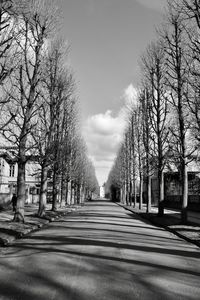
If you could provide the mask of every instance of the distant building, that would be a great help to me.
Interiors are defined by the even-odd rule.
[[[105,183],[101,186],[100,187],[100,196],[101,198],[105,198]]]
[[[164,172],[164,191],[165,207],[181,207],[182,197],[182,182],[180,174],[177,170],[172,170],[166,169]],[[188,207],[194,209],[200,210],[200,168],[199,164],[194,161],[188,165]],[[158,180],[157,175],[155,172],[152,176],[151,181],[152,204],[157,206],[158,202]],[[144,183],[143,196],[145,203],[147,199],[147,191],[146,178],[144,178]]]
[[[166,173],[165,174],[165,202],[167,206],[180,207],[182,199],[181,200],[182,191],[182,187],[180,175],[178,172],[168,172]],[[188,204],[189,208],[196,208],[200,209],[200,172],[190,171],[188,173]]]
[[[0,149],[0,205],[7,203],[11,200],[13,193],[16,193],[17,183],[17,176],[18,168],[17,161],[14,148],[8,147],[10,148],[4,148]],[[32,203],[38,202],[39,198],[40,186],[40,167],[38,163],[33,161],[28,161],[26,165],[26,203],[34,202]]]

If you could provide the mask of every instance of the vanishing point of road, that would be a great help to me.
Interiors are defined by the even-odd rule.
[[[0,249],[0,299],[25,300],[44,300],[49,299],[64,300],[129,300],[140,299],[144,300],[185,299],[200,299],[200,253],[199,248],[162,229],[154,226],[125,210],[116,204],[106,201],[92,201],[87,203],[79,210],[66,216],[21,240],[17,240],[12,246]]]

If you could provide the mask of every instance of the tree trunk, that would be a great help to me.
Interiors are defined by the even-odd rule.
[[[125,200],[126,197],[125,196],[125,187],[123,183],[122,190],[122,202],[125,206],[126,203]]]
[[[125,189],[126,193],[126,205],[129,206],[129,189],[128,182],[126,182],[126,191]]]
[[[158,174],[158,189],[159,187],[158,194],[158,214],[161,218],[164,214],[164,176],[163,171],[159,171]]]
[[[81,186],[79,183],[77,186],[77,203],[80,204],[81,202]]]
[[[188,199],[188,180],[187,167],[184,160],[182,168],[182,203],[181,216],[181,220],[183,224],[186,224],[187,222],[187,215]]]
[[[74,204],[77,204],[77,185],[75,181],[74,183],[74,190],[73,188],[74,194]]]
[[[134,192],[134,207],[138,206],[137,205],[137,197],[136,184],[136,179],[134,174],[133,190]]]
[[[140,196],[139,209],[141,210],[143,206],[143,175],[144,174],[140,173]]]
[[[74,203],[74,184],[72,180],[71,182],[71,186],[70,189],[71,187],[70,200],[70,204],[73,205]]]
[[[151,178],[150,174],[148,174],[147,179],[147,208],[146,212],[148,213],[151,212]]]
[[[131,180],[129,184],[130,188],[129,195],[129,201],[131,207],[132,205],[133,191],[132,182]]]
[[[24,222],[24,207],[26,196],[25,176],[25,169],[26,163],[24,159],[23,158],[18,160],[18,167],[17,186],[17,203],[16,210],[13,221],[16,222]]]
[[[62,174],[61,183],[61,203],[60,203],[62,208],[62,206],[65,206],[66,201],[66,197],[67,183],[66,179],[64,175],[65,174]]]
[[[53,192],[52,207],[52,211],[56,211],[57,210],[58,194],[59,190],[58,192],[59,187],[58,178],[57,172],[57,168],[55,166],[53,174]]]
[[[68,187],[69,183],[67,180],[66,184],[65,193],[65,205],[68,205],[68,200],[69,188]]]
[[[121,189],[121,201],[123,205],[124,203],[124,184]]]
[[[89,189],[85,188],[85,198],[86,202],[88,198],[88,190]]]
[[[81,197],[80,195],[81,199],[81,202],[83,205],[84,201],[85,188],[83,184],[81,186]]]
[[[71,205],[72,203],[72,193],[71,180],[68,182],[68,200],[67,198],[68,205]]]
[[[39,204],[38,215],[39,217],[43,217],[45,214],[47,199],[47,167],[44,165],[42,165],[41,174],[41,182],[40,193]]]

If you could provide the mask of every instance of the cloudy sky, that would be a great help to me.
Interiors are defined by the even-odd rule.
[[[148,44],[151,40],[155,39],[155,28],[162,22],[164,9],[167,0],[60,0],[63,16],[63,24],[62,31],[70,45],[70,61],[75,73],[78,87],[78,92],[82,115],[83,133],[88,146],[89,154],[95,164],[97,176],[100,184],[106,181],[108,173],[112,165],[120,141],[124,126],[123,112],[125,103],[135,96],[135,90],[139,76],[138,60]]]

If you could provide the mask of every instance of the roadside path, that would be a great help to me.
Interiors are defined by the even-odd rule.
[[[81,300],[130,300],[137,299],[146,300],[200,299],[200,253],[199,248],[181,239],[164,229],[153,226],[149,222],[113,203],[102,201],[91,201],[79,210],[67,215],[25,238],[18,240],[8,248],[0,248],[0,300],[10,299],[15,300],[31,299],[38,300],[54,299]]]
[[[188,211],[188,221],[195,223],[199,225],[200,225],[200,212]],[[172,216],[180,220],[180,210],[176,209],[166,209],[165,207],[165,214],[170,215],[174,215]],[[154,213],[158,213],[158,208],[156,207],[152,207],[152,212]],[[143,210],[146,210],[145,205]]]
[[[160,226],[166,229],[187,240],[188,241],[193,243],[200,247],[200,213],[198,212],[188,211],[188,220],[187,224],[183,225],[181,222],[181,215],[179,210],[173,209],[165,209],[164,216],[160,217],[158,215],[158,208],[156,207],[152,207],[150,213],[146,213],[146,205],[143,205],[142,209],[140,209],[139,210],[138,203],[136,207],[124,205],[124,204],[119,203],[117,204],[132,212],[151,222],[153,224],[157,226]]]
[[[41,218],[37,217],[38,204],[30,204],[25,206],[25,222],[21,223],[13,222],[13,212],[11,208],[0,211],[0,246],[4,246],[8,245],[13,242],[16,238],[20,238],[33,231],[38,229],[62,216],[67,214],[79,208],[76,204],[69,207],[58,207],[56,212],[51,211],[51,205],[47,203],[45,217]]]

